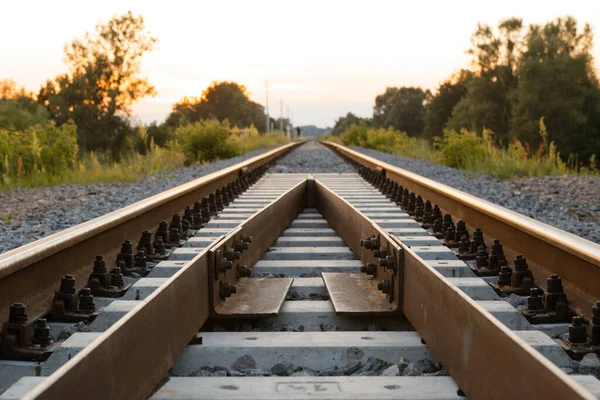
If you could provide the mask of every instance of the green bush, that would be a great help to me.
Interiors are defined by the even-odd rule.
[[[0,160],[4,161],[0,164],[0,173],[4,181],[18,179],[33,174],[41,174],[45,173],[59,175],[76,165],[78,150],[75,125],[68,123],[58,127],[51,121],[45,125],[39,125],[31,126],[22,131],[18,131],[14,129],[0,129]]]
[[[0,98],[0,128],[10,129],[10,128],[21,131],[31,126],[38,125],[38,124],[43,125],[49,121],[49,115],[45,107],[28,97],[23,96],[15,99]]]
[[[287,136],[280,132],[275,132],[260,134],[258,130],[252,125],[249,129],[241,130],[235,127],[231,130],[229,139],[228,140],[231,145],[242,153],[245,153],[250,151],[282,145],[288,142]]]
[[[377,129],[368,127],[366,123],[362,122],[358,125],[353,125],[349,127],[339,140],[334,136],[335,141],[347,145],[364,147],[403,156],[432,160],[435,154],[428,141],[419,138],[409,137],[406,133],[389,128],[385,129],[381,128]]]
[[[474,133],[463,129],[460,133],[453,131],[448,131],[444,133],[442,138],[436,138],[436,145],[440,152],[441,160],[442,164],[453,168],[473,170],[485,160],[487,153],[485,144],[486,140]],[[488,134],[484,131],[484,137]]]
[[[367,147],[367,138],[369,129],[367,125],[363,120],[357,125],[351,125],[343,134],[341,138],[343,144],[348,145],[354,146]]]
[[[581,167],[577,159],[570,159],[569,166],[563,162],[555,144],[547,141],[547,131],[542,117],[539,124],[539,132],[542,142],[537,151],[532,152],[527,145],[516,140],[507,148],[499,147],[494,140],[492,131],[484,129],[481,136],[473,132],[462,129],[459,133],[453,130],[446,130],[441,137],[435,138],[435,147],[431,146],[428,141],[418,138],[410,137],[405,133],[390,128],[386,129],[367,128],[366,124],[351,125],[337,141],[347,145],[364,147],[407,157],[423,159],[454,168],[462,169],[473,172],[486,173],[501,179],[523,176],[527,177],[576,173],[591,175],[598,175],[596,157],[592,155],[586,167]]]
[[[175,132],[177,141],[186,159],[186,163],[190,164],[195,162],[210,161],[223,158],[229,158],[242,153],[237,144],[229,140],[230,132],[229,124],[226,120],[222,122],[215,120],[205,120],[198,122],[178,127]]]

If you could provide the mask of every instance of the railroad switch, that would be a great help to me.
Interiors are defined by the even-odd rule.
[[[46,319],[30,320],[26,314],[25,305],[20,303],[14,303],[10,306],[9,313],[9,319],[7,323],[3,324],[3,328],[0,334],[0,359],[14,360],[19,361],[33,361],[38,362],[45,361],[60,344],[53,341],[50,335],[50,330]]]

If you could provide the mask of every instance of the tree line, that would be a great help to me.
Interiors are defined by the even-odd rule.
[[[70,134],[76,131],[77,151],[100,153],[116,161],[132,151],[144,154],[151,142],[162,147],[175,138],[177,128],[209,119],[215,119],[227,126],[245,128],[254,127],[262,132],[266,131],[266,116],[263,106],[251,100],[245,86],[232,82],[215,82],[198,97],[186,97],[172,106],[172,111],[163,124],[152,123],[145,127],[133,122],[131,115],[131,105],[142,98],[156,95],[156,90],[146,77],[141,76],[140,69],[143,55],[155,49],[158,41],[147,29],[142,16],[134,15],[131,11],[121,15],[115,16],[105,23],[99,23],[94,30],[67,44],[64,49],[67,72],[46,81],[36,93],[26,91],[11,80],[0,81],[0,132],[7,151],[20,140],[15,134],[31,127],[49,125],[48,131],[65,128]],[[270,123],[279,127],[279,121],[271,118]]]
[[[524,26],[522,19],[512,17],[500,22],[495,29],[485,24],[479,24],[473,34],[468,52],[472,57],[471,66],[455,73],[438,86],[434,93],[419,87],[389,87],[375,98],[372,118],[361,118],[351,113],[337,120],[332,133],[339,136],[353,125],[362,123],[375,128],[392,128],[405,132],[410,136],[431,139],[443,136],[445,131],[467,130],[481,135],[484,130],[493,132],[495,143],[505,147],[517,140],[534,150],[540,148],[546,139],[539,134],[540,119],[544,119],[549,141],[554,142],[563,154],[587,161],[594,153],[600,153],[600,86],[593,62],[592,51],[593,35],[589,23],[580,28],[573,17],[559,18],[541,25]]]

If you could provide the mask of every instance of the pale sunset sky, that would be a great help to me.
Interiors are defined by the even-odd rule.
[[[77,0],[12,1],[0,0],[0,80],[10,78],[36,92],[44,81],[66,71],[63,61],[63,48],[66,43],[94,29],[97,23],[130,10],[143,16],[149,30],[159,41],[157,50],[144,56],[141,73],[157,88],[158,96],[144,100],[134,106],[134,116],[145,122],[164,120],[173,103],[185,96],[198,96],[213,80],[232,80],[247,86],[253,100],[265,105],[265,80],[269,81],[269,104],[271,117],[279,117],[280,98],[293,110],[295,125],[332,126],[336,118],[350,111],[364,117],[371,116],[375,96],[385,90],[386,86],[419,86],[432,90],[453,72],[468,65],[470,59],[465,53],[478,20],[495,26],[502,19],[514,16],[523,18],[525,24],[542,23],[560,16],[572,15],[581,23],[590,22],[596,35],[594,51],[596,67],[600,66],[600,48],[598,41],[600,22],[600,0],[506,0],[495,2],[458,0],[450,1],[309,1],[223,1],[147,1],[107,0],[92,2]]]

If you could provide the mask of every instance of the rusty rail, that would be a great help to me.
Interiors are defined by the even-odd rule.
[[[468,194],[365,155],[341,145],[330,142],[321,142],[345,158],[368,168],[382,171],[386,177],[439,206],[443,212],[452,214],[453,218],[464,220],[470,230],[482,228],[488,245],[495,239],[499,239],[503,245],[507,258],[512,259],[518,254],[526,255],[528,264],[534,275],[535,284],[546,290],[546,279],[552,274],[557,274],[562,278],[564,287],[569,299],[570,307],[590,321],[592,307],[600,297],[600,246],[589,241]]]
[[[398,275],[404,275],[401,306],[404,313],[469,398],[551,398],[590,399],[594,397],[570,377],[546,359],[428,265],[400,241],[387,235],[354,207],[344,206],[347,202],[317,181],[299,184],[241,225],[238,232],[256,237],[265,235],[258,248],[248,253],[248,263],[254,263],[274,240],[274,236],[284,228],[285,223],[278,223],[277,228],[265,227],[265,218],[288,219],[298,213],[299,205],[316,204],[332,221],[340,218],[340,212],[350,221],[363,220],[360,224],[342,224],[338,229],[352,230],[346,234],[352,248],[359,249],[357,242],[363,236],[381,232],[380,241],[395,241],[391,244],[399,253]],[[205,250],[138,306],[28,394],[24,398],[58,398],[68,393],[74,397],[107,398],[139,398],[149,395],[167,374],[168,369],[211,312],[210,299],[210,255],[226,242],[224,237]],[[127,374],[115,374],[117,369]],[[302,191],[309,197],[304,199]]]
[[[264,166],[272,162],[300,144],[302,142],[293,142],[224,169],[171,189],[128,206],[0,255],[0,325],[7,321],[9,305],[13,303],[24,303],[30,317],[37,318],[49,310],[54,292],[58,289],[60,278],[66,274],[74,275],[78,289],[84,287],[93,268],[94,254],[103,254],[106,260],[114,260],[124,240],[137,240],[144,229],[154,229],[160,220],[170,218],[173,214],[181,212],[185,207],[238,178],[243,172]]]
[[[247,263],[251,267],[273,243],[285,228],[304,206],[305,180],[289,190],[228,234],[217,239],[153,293],[85,348],[24,397],[30,399],[54,399],[63,397],[66,392],[72,398],[104,399],[147,398],[167,375],[168,370],[210,315],[230,313],[234,314],[241,309],[270,306],[272,284],[277,284],[286,279],[240,279],[259,283],[246,290],[258,289],[259,293],[248,293],[251,298],[246,297],[245,290],[227,299],[221,299],[217,281],[240,283],[234,267],[218,274],[213,270],[216,252],[222,250],[225,243],[232,249],[235,235],[240,234],[250,235],[255,238],[236,264]],[[282,303],[292,280],[287,277],[287,284],[278,302]],[[125,371],[122,375],[114,371]],[[239,302],[234,296],[240,296]]]

